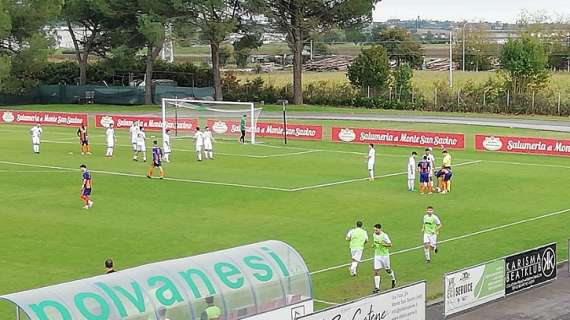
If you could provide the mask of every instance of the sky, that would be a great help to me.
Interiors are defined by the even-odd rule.
[[[374,14],[374,21],[385,21],[392,18],[407,19],[416,19],[418,15],[423,19],[441,20],[470,21],[487,21],[492,22],[496,21],[511,22],[515,22],[524,8],[530,12],[545,11],[551,15],[561,15],[567,18],[570,18],[570,0],[456,0],[383,0],[377,4]]]

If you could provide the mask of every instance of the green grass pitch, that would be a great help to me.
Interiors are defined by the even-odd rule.
[[[234,141],[220,141],[216,146],[216,160],[198,163],[194,158],[192,142],[188,139],[174,139],[173,163],[165,165],[166,175],[177,180],[145,179],[148,163],[132,162],[127,132],[118,130],[118,145],[115,159],[105,159],[103,130],[91,129],[90,136],[94,155],[81,157],[74,129],[45,127],[40,156],[32,155],[28,126],[0,125],[0,191],[2,209],[0,215],[0,294],[9,293],[101,274],[104,259],[113,257],[119,269],[270,239],[284,240],[301,252],[312,272],[350,262],[345,233],[361,218],[369,232],[374,223],[381,223],[394,242],[392,264],[400,284],[427,279],[429,298],[441,297],[443,273],[553,241],[559,242],[561,260],[566,258],[570,218],[569,208],[570,158],[482,153],[473,151],[473,134],[480,133],[569,138],[568,134],[513,129],[450,125],[367,122],[320,122],[328,127],[338,125],[466,133],[466,151],[452,151],[454,164],[469,163],[455,168],[452,194],[424,196],[406,191],[406,177],[402,174],[381,178],[372,183],[364,180],[326,186],[321,185],[366,177],[365,157],[367,146],[319,142],[290,141],[286,147],[277,139],[265,139],[261,145],[241,145]],[[319,300],[341,302],[371,293],[373,286],[371,262],[360,265],[358,278],[351,278],[345,267],[313,275],[314,297]],[[425,264],[422,249],[406,250],[421,245],[421,219],[427,205],[433,205],[443,222],[440,251],[429,266]],[[404,172],[410,148],[379,146],[377,153],[377,176]],[[93,172],[95,206],[90,210],[83,210],[79,195],[81,177],[78,168],[81,163],[87,164]],[[13,307],[3,302],[0,306],[0,318],[7,319],[14,316]],[[479,231],[508,224],[514,225],[474,235]],[[527,222],[523,221],[554,212],[561,213]],[[366,249],[364,257],[369,258],[373,250]],[[385,289],[390,282],[383,280]]]

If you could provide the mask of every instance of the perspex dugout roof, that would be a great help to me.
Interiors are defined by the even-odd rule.
[[[32,290],[0,296],[0,298],[16,304],[18,308],[18,318],[23,310],[22,318],[34,320],[51,320],[92,319],[101,320],[114,319],[175,320],[198,319],[209,303],[222,309],[222,319],[240,319],[312,298],[311,281],[307,266],[298,252],[286,243],[278,241],[267,241],[258,243],[186,258],[164,261],[124,270],[114,273]]]

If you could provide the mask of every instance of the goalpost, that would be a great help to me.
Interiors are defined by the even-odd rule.
[[[170,129],[174,131],[174,135],[177,136],[183,131],[195,131],[195,128],[188,130],[185,121],[196,120],[199,127],[210,126],[214,134],[218,135],[236,137],[239,133],[239,124],[241,119],[244,115],[248,118],[246,125],[246,136],[252,144],[256,144],[257,121],[262,111],[262,108],[256,108],[254,103],[247,102],[214,101],[182,99],[163,98],[161,103],[162,113],[162,134],[165,134],[166,129]]]

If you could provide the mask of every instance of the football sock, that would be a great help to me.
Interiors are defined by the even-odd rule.
[[[424,247],[424,251],[426,260],[430,260],[430,250],[425,248]]]
[[[379,276],[374,276],[375,287],[376,289],[380,289],[381,279],[381,277]]]
[[[393,271],[391,271],[390,276],[391,276],[391,280],[394,281],[396,280],[395,272]]]

